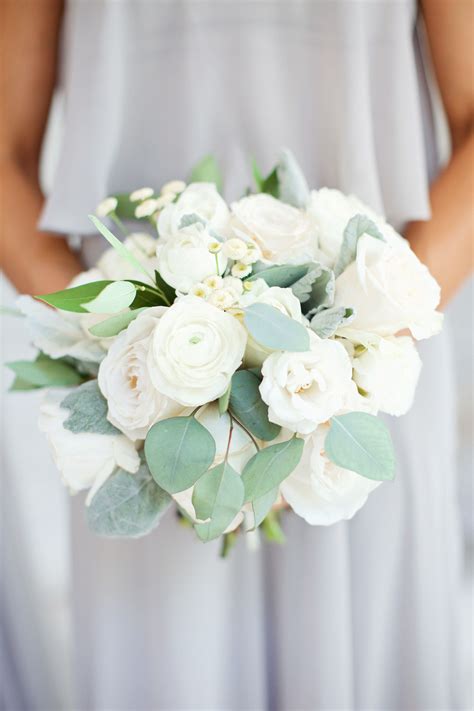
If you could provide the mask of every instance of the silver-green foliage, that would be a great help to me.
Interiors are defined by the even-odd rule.
[[[107,414],[108,408],[107,403],[98,386],[97,380],[92,380],[83,384],[67,395],[61,403],[61,407],[72,411],[62,426],[74,433],[84,433],[84,432],[101,434],[114,435],[121,434],[119,430],[110,423],[107,418]]]

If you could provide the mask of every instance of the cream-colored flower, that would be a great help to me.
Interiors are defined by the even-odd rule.
[[[211,183],[192,183],[185,188],[176,201],[165,207],[160,214],[157,227],[161,240],[166,240],[177,235],[180,231],[182,220],[185,216],[195,215],[219,235],[226,235],[229,218],[229,211],[227,205],[218,192],[215,185]]]
[[[161,189],[161,194],[164,195],[170,193],[174,195],[183,192],[186,187],[186,183],[181,180],[173,180],[166,183]]]
[[[224,242],[222,246],[224,253],[228,258],[236,261],[240,261],[243,257],[247,255],[247,244],[244,240],[237,238],[232,238]]]
[[[153,196],[154,192],[153,188],[147,187],[137,189],[130,194],[129,198],[131,202],[135,202],[147,200]]]
[[[231,272],[232,276],[242,279],[247,276],[252,272],[252,266],[244,264],[240,262],[236,262],[232,267]]]
[[[197,297],[202,298],[207,298],[211,292],[211,289],[203,282],[199,282],[194,285],[191,289],[189,293]]]
[[[117,198],[113,197],[108,197],[99,203],[99,204],[96,208],[95,212],[98,217],[105,217],[114,212],[117,207],[118,203]]]
[[[218,289],[222,287],[223,285],[223,279],[221,276],[215,275],[211,275],[204,280],[204,284],[211,290]]]
[[[157,199],[151,198],[144,201],[138,205],[135,209],[135,217],[139,219],[152,216],[158,208],[158,203]]]
[[[217,289],[212,291],[209,296],[207,300],[208,302],[221,309],[229,308],[237,302],[238,298],[237,294],[232,289],[221,288],[223,289]]]
[[[113,248],[109,248],[103,253],[98,262],[97,266],[101,273],[101,279],[121,280],[134,279],[139,281],[143,281],[144,275],[142,271],[134,267]],[[151,275],[158,269],[158,262],[156,254],[157,239],[146,233],[131,233],[124,241],[124,245]]]
[[[159,211],[163,209],[174,201],[176,196],[175,194],[168,192],[161,195],[156,199],[156,209]]]

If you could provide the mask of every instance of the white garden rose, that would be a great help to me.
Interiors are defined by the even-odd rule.
[[[123,280],[132,279],[140,281],[146,281],[146,278],[142,271],[134,267],[113,248],[109,248],[103,254],[99,260],[97,266],[102,275],[101,279],[114,280]],[[146,233],[133,233],[124,240],[124,245],[152,276],[158,267],[158,261],[156,255],[157,239]]]
[[[303,322],[303,318],[300,301],[293,293],[291,289],[278,287],[269,287],[263,279],[258,279],[251,283],[252,288],[248,291],[244,292],[239,301],[239,305],[244,308],[256,303],[263,303],[271,306],[277,309],[285,315],[299,322]],[[248,339],[244,359],[246,368],[260,367],[272,350],[258,343],[249,332]]]
[[[409,329],[416,339],[428,338],[441,330],[443,317],[436,309],[440,300],[440,287],[431,275],[426,266],[421,263],[406,242],[398,244],[388,244],[364,234],[359,240],[356,260],[336,279],[335,306],[349,306],[355,309],[355,316],[350,325],[351,329],[374,332],[382,336],[393,335],[404,329]],[[340,335],[344,335],[344,328],[340,328]]]
[[[325,188],[311,192],[307,208],[307,213],[316,229],[318,237],[319,260],[326,266],[333,267],[337,260],[342,243],[344,231],[350,219],[358,214],[364,215],[373,221],[388,240],[402,239],[385,220],[353,195],[346,195],[338,190]]]
[[[216,455],[212,467],[219,465],[224,461],[226,455],[229,436],[230,419],[228,414],[220,415],[217,403],[212,403],[203,408],[195,417],[211,434],[216,442]],[[255,453],[255,447],[249,435],[239,426],[234,426],[230,443],[228,455],[228,463],[237,473],[241,474],[246,464]],[[192,502],[194,486],[183,491],[173,494],[173,498],[192,520],[198,520]],[[243,513],[240,512],[224,532],[228,532],[235,529],[243,520]]]
[[[195,214],[217,233],[224,236],[227,232],[229,217],[229,210],[226,203],[219,194],[216,187],[213,183],[192,183],[181,193],[176,201],[166,206],[160,213],[157,225],[160,240],[166,240],[177,235],[180,231],[182,218],[187,215]]]
[[[149,429],[158,420],[183,414],[183,407],[159,392],[152,384],[148,370],[147,360],[153,333],[161,317],[166,311],[165,307],[159,306],[148,309],[137,317],[130,325],[115,338],[99,368],[98,381],[100,389],[108,403],[108,420],[133,441],[145,439]]]
[[[310,331],[310,350],[303,352],[276,352],[267,357],[262,368],[263,379],[260,385],[260,392],[263,400],[269,407],[269,420],[299,434],[307,434],[315,430],[318,425],[326,421],[340,410],[344,408],[355,386],[351,378],[352,370],[350,359],[344,347],[334,340],[320,338]]]
[[[52,451],[53,458],[64,482],[73,494],[85,489],[90,489],[85,504],[90,503],[94,495],[117,467],[134,474],[140,466],[140,459],[133,443],[123,435],[98,434],[94,433],[75,433],[63,427],[63,422],[71,415],[70,410],[59,407],[66,394],[48,391],[40,407],[39,428],[46,436]]]
[[[370,492],[377,488],[381,482],[371,480],[352,471],[339,467],[328,459],[324,453],[324,442],[329,426],[322,425],[306,439],[302,457],[296,468],[280,486],[281,493],[294,512],[311,525],[331,525],[339,521],[350,519],[365,503]]]
[[[196,283],[204,281],[208,277],[216,273],[217,269],[221,275],[227,266],[227,259],[222,252],[215,254],[210,252],[209,247],[214,240],[200,223],[196,223],[180,230],[162,244],[158,244],[157,250],[158,270],[165,281],[181,293],[188,293]]]
[[[412,406],[422,363],[416,347],[411,337],[405,336],[383,338],[374,334],[359,332],[352,329],[347,329],[345,335],[355,346],[352,359],[354,381],[364,396],[372,405],[376,409],[391,415],[399,416],[405,414]]]
[[[308,216],[305,212],[280,201],[268,194],[258,194],[245,197],[231,205],[233,218],[232,227],[235,236],[245,240],[254,241],[260,249],[265,260],[277,263],[300,263],[314,259],[317,245],[316,232]]]
[[[157,327],[154,331],[148,359],[148,366],[152,382],[158,390],[172,399],[186,406],[199,406],[220,397],[226,390],[233,374],[241,364],[246,344],[246,331],[235,317],[197,297],[189,295],[177,300],[161,318]]]

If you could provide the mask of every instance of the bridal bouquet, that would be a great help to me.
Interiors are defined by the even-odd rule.
[[[27,319],[32,341],[39,351],[36,361],[8,363],[16,375],[12,390],[48,387],[38,423],[48,439],[56,465],[71,493],[87,489],[86,508],[89,526],[100,535],[137,537],[149,533],[171,505],[204,542],[224,535],[227,543],[239,532],[262,530],[274,536],[278,508],[289,507],[311,525],[328,525],[353,516],[373,489],[394,476],[394,454],[388,430],[377,414],[403,415],[411,407],[421,364],[413,339],[429,338],[441,329],[438,285],[404,239],[359,200],[327,188],[311,192],[291,153],[284,151],[276,168],[265,178],[254,164],[255,190],[228,206],[219,193],[220,177],[214,160],[206,157],[195,169],[188,184],[176,179],[156,191],[147,187],[105,199],[89,219],[111,245],[94,268],[79,275],[67,290],[34,297],[20,296],[19,307]],[[133,220],[144,222],[148,231],[131,233],[121,242],[98,217],[122,230]]]

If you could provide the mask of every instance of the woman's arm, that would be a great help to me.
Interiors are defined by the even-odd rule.
[[[426,263],[442,287],[442,306],[446,304],[473,269],[474,213],[473,205],[474,185],[474,58],[472,50],[474,42],[474,3],[470,0],[458,0],[451,2],[444,0],[422,0],[422,7],[435,71],[447,116],[451,135],[453,151],[449,163],[432,185],[431,192],[432,219],[427,222],[413,222],[407,227],[406,235],[420,259]]]
[[[39,158],[56,76],[58,40],[62,11],[62,0],[3,0],[0,5],[0,27],[2,27],[3,69],[1,76],[1,94],[2,116],[0,126],[0,192],[2,209],[1,232],[1,267],[19,291],[33,293],[41,293],[63,288],[80,269],[80,264],[76,256],[69,250],[66,240],[52,234],[38,232],[36,226],[44,200],[39,183]]]

